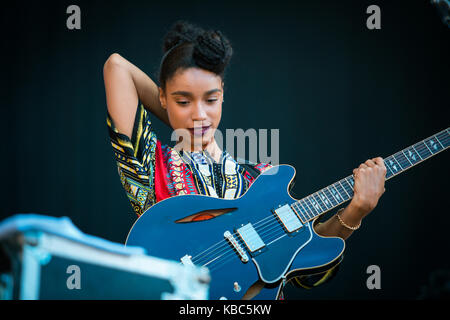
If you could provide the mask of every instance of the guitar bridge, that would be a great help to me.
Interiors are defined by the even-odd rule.
[[[238,242],[234,236],[228,231],[227,230],[224,234],[225,239],[228,240],[228,241],[235,250],[239,256],[241,260],[241,261],[245,263],[249,261],[248,255],[246,253],[242,247]]]

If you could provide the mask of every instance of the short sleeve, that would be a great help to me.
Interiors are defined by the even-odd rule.
[[[106,120],[111,144],[113,148],[114,154],[121,183],[125,190],[135,213],[139,216],[155,203],[154,181],[155,159],[155,152],[157,141],[156,135],[153,130],[149,114],[140,101],[139,101],[134,122],[131,141],[127,135],[118,132],[108,111]]]

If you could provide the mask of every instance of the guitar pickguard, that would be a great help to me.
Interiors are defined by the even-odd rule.
[[[298,252],[312,240],[313,234],[311,223],[306,223],[303,227],[298,230],[292,235],[286,235],[270,244],[267,245],[267,254],[256,256],[252,259],[256,266],[260,277],[265,283],[274,283],[280,280],[290,267]],[[277,264],[273,262],[277,260]]]

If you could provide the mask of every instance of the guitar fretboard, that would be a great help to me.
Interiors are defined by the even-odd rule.
[[[305,222],[313,220],[318,216],[352,199],[354,194],[354,181],[353,174],[312,194],[302,199],[291,204],[292,209],[297,212],[300,218]],[[384,162],[387,169],[386,180],[387,180],[399,174],[448,148],[450,144],[450,132],[448,128],[440,132],[411,146],[400,151],[384,159]]]

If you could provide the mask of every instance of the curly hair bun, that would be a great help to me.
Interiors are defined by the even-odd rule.
[[[200,67],[219,74],[223,72],[231,59],[233,52],[230,42],[219,30],[205,30],[189,22],[183,20],[179,20],[173,24],[172,28],[166,35],[164,39],[163,50],[165,54],[170,50],[184,43],[190,43],[194,45],[193,58],[196,64]]]
[[[163,43],[163,53],[165,53],[176,46],[185,42],[195,43],[197,38],[203,31],[202,29],[188,22],[183,20],[179,20],[173,24],[171,28],[164,38]]]
[[[198,65],[203,68],[213,70],[217,73],[221,73],[225,68],[230,60],[233,52],[231,46],[229,42],[223,35],[220,31],[216,30],[217,31],[206,31],[198,36],[196,45],[194,50],[193,57]]]

